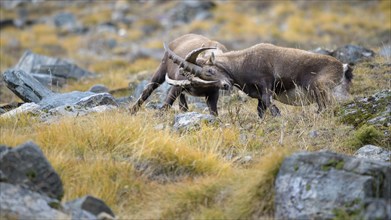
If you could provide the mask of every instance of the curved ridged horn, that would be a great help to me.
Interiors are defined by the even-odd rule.
[[[165,42],[163,45],[166,52],[167,52],[168,56],[173,62],[181,67],[187,71],[195,75],[200,75],[201,71],[202,73],[202,69],[201,67],[197,65],[187,61],[173,52],[166,44]]]
[[[218,49],[215,47],[203,47],[196,49],[190,52],[185,58],[186,61],[196,64],[196,60],[199,54],[206,50],[214,49]]]

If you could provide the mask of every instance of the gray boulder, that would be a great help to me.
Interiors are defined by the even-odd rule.
[[[70,207],[67,204],[63,205],[59,200],[51,198],[43,194],[29,190],[20,186],[7,183],[0,182],[0,218],[3,219],[72,219],[76,220],[83,219],[87,220],[106,219],[115,219],[111,216],[108,217],[96,215],[77,206]]]
[[[206,114],[202,114],[195,112],[186,112],[188,113],[177,114],[174,119],[174,123],[173,128],[176,131],[188,131],[195,130],[199,129],[202,123],[206,123],[210,124],[218,122],[215,116]]]
[[[391,151],[386,150],[380,147],[379,147],[372,145],[366,145],[362,147],[355,152],[354,155],[355,156],[359,158],[363,158],[370,159],[378,161],[382,161],[389,162],[391,161]]]
[[[360,214],[365,220],[389,219],[391,219],[391,203],[390,199],[366,199],[364,202],[363,209]]]
[[[355,64],[359,62],[364,60],[368,60],[370,58],[374,57],[375,53],[371,50],[360,46],[354,45],[346,45],[336,49],[336,50],[332,52],[332,56],[344,63]]]
[[[83,30],[83,27],[77,21],[75,16],[74,15],[74,14],[66,12],[56,14],[53,18],[53,22],[55,26],[61,30],[71,32],[79,32]]]
[[[15,117],[19,115],[24,114],[38,115],[42,113],[42,112],[39,105],[34,103],[25,103],[20,106],[7,112],[6,112],[0,116],[2,118],[4,118]]]
[[[55,93],[51,91],[40,83],[29,74],[22,70],[15,70],[11,69],[6,71],[3,75],[4,80],[6,83],[8,88],[12,91],[19,97],[26,102],[32,102],[36,103],[40,106],[40,110],[48,111],[47,110],[61,106],[76,106],[79,108],[92,108],[96,106],[103,105],[107,105],[118,106],[118,104],[113,96],[108,93],[103,93],[85,92],[75,91],[67,93]]]
[[[22,186],[34,191],[44,193],[48,196],[60,200],[64,193],[63,186],[60,178],[37,145],[32,142],[28,142],[13,148],[9,148],[1,152],[0,157],[0,170],[3,176],[1,180],[8,183]]]
[[[275,219],[330,219],[335,217],[339,213],[357,213],[363,217],[367,214],[361,210],[366,199],[384,199],[389,202],[391,198],[391,163],[369,160],[347,156],[329,152],[304,152],[297,153],[285,159],[279,171],[275,184],[276,195],[275,196]],[[390,216],[382,216],[383,220]]]
[[[86,197],[79,198],[72,201],[66,203],[65,205],[66,209],[71,210],[83,210],[93,214],[95,216],[101,216],[105,213],[111,217],[112,219],[116,218],[112,210],[101,200],[92,196],[84,196]]]
[[[61,203],[57,200],[49,197],[40,193],[29,190],[17,185],[13,185],[8,183],[0,182],[0,219],[70,219],[70,216],[60,211]]]
[[[99,93],[108,93],[109,91],[109,89],[105,86],[102,84],[97,84],[93,86],[89,89],[90,92]]]
[[[67,203],[63,205],[60,201],[63,194],[62,184],[60,179],[42,153],[38,146],[31,142],[28,142],[22,145],[12,148],[0,144],[0,219],[82,219],[92,220],[99,219],[115,219],[115,216],[111,209],[101,200],[91,196],[87,196]]]

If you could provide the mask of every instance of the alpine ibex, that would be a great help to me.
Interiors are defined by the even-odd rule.
[[[205,96],[210,113],[214,115],[218,115],[217,108],[217,103],[219,95],[219,87],[207,85],[209,82],[201,79],[193,74],[185,76],[183,74],[182,68],[169,59],[166,51],[160,64],[147,87],[143,90],[142,94],[138,99],[136,103],[129,109],[134,113],[138,111],[140,107],[156,88],[165,81],[173,86],[168,90],[168,95],[162,108],[170,108],[178,96],[180,97],[180,101],[179,105],[181,110],[187,111],[188,107],[185,96],[182,92],[186,92],[194,96]],[[202,47],[203,49],[197,51],[197,56],[203,51],[210,49],[205,52],[205,56],[212,53],[216,54],[220,54],[227,51],[224,45],[218,42],[209,39],[203,36],[194,34],[188,34],[180,37],[171,42],[169,46],[182,60],[186,60],[189,64],[186,68],[190,70],[196,61],[194,56],[186,56],[194,50]],[[192,73],[195,73],[194,68]]]
[[[262,43],[243,50],[227,52],[219,54],[211,54],[206,58],[191,59],[197,61],[191,63],[177,55],[166,46],[165,48],[169,58],[179,65],[184,66],[184,70],[208,82],[208,86],[214,86],[225,89],[227,84],[231,87],[234,85],[251,97],[258,99],[258,115],[262,118],[266,109],[269,108],[273,116],[280,115],[280,111],[273,103],[272,98],[289,105],[306,105],[313,102],[317,103],[319,112],[325,108],[326,104],[335,98],[347,97],[350,84],[353,77],[352,70],[347,64],[343,64],[336,59],[330,56],[317,54],[297,49],[280,47],[269,44]],[[187,56],[197,57],[200,50],[196,50]]]

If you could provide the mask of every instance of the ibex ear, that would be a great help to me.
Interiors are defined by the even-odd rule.
[[[209,61],[209,63],[214,65],[215,63],[215,56],[213,52],[212,52],[210,57],[209,58],[208,63]]]

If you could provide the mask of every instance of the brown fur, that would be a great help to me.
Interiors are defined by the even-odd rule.
[[[217,104],[219,87],[207,87],[200,85],[188,85],[186,86],[172,86],[169,91],[168,95],[162,108],[166,109],[172,106],[173,103],[179,95],[180,99],[180,109],[186,111],[188,108],[185,96],[183,93],[184,91],[194,96],[203,96],[205,97],[211,114],[217,115]],[[136,102],[130,110],[134,113],[137,112],[140,107],[143,103],[152,93],[157,87],[165,81],[166,73],[172,80],[186,80],[187,78],[180,74],[179,67],[168,58],[167,54],[166,52],[159,66],[153,76],[150,82]],[[186,34],[176,39],[169,44],[170,49],[183,58],[184,58],[192,51],[201,47],[215,47],[218,49],[212,50],[218,54],[228,51],[223,44],[209,39],[203,36],[194,34]]]

